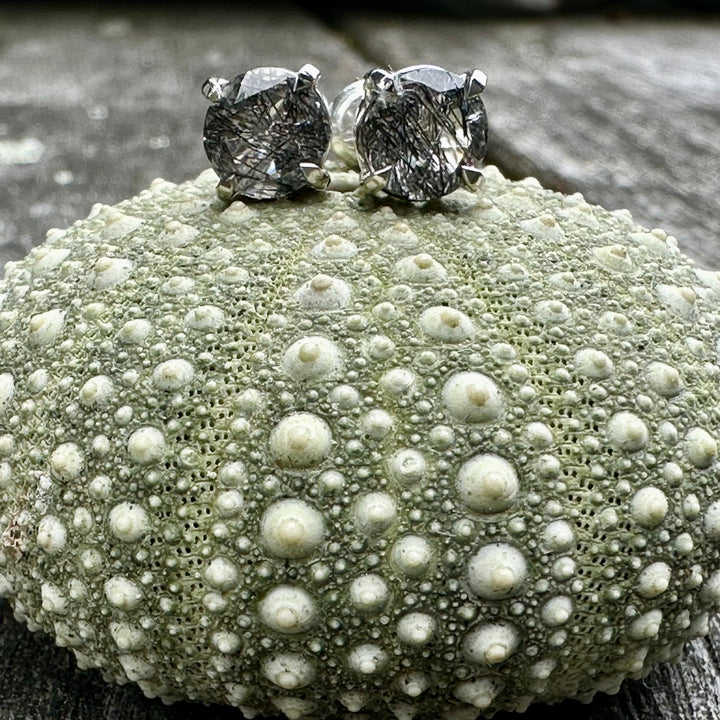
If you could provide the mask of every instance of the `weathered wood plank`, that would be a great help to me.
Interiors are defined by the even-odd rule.
[[[32,158],[33,148],[1,143],[8,140],[39,139],[45,149],[37,161],[24,165],[0,160],[0,180],[5,192],[0,202],[0,259],[18,257],[43,238],[45,229],[63,225],[85,215],[93,202],[115,202],[147,186],[159,174],[173,180],[186,179],[207,165],[200,141],[204,105],[198,101],[198,85],[208,74],[224,74],[259,64],[297,65],[311,60],[325,72],[325,87],[329,95],[369,67],[341,41],[299,13],[244,10],[229,21],[227,12],[174,21],[158,14],[108,22],[102,14],[7,15],[0,22],[0,147],[20,158],[24,150]],[[574,52],[581,57],[568,60],[567,41],[548,33],[546,25],[517,24],[517,32],[504,24],[465,27],[463,23],[427,21],[427,29],[409,26],[406,36],[395,25],[352,23],[369,56],[398,66],[414,61],[435,61],[463,67],[475,63],[489,68],[492,83],[487,98],[497,139],[494,159],[517,174],[531,172],[563,188],[584,190],[588,198],[610,206],[627,205],[641,218],[644,206],[658,212],[652,162],[642,174],[629,154],[639,139],[633,123],[655,121],[643,103],[651,99],[650,87],[623,114],[615,115],[599,99],[577,97],[565,81],[575,67],[578,75],[590,74],[599,86],[598,69],[583,52],[583,37],[575,39]],[[87,720],[106,716],[123,720],[188,720],[197,715],[197,707],[187,703],[166,707],[156,701],[147,701],[134,686],[106,685],[97,672],[79,672],[69,652],[55,647],[47,636],[32,635],[11,619],[7,604],[0,604],[0,720]],[[681,667],[662,667],[643,683],[628,683],[617,697],[602,696],[586,707],[570,701],[556,709],[586,720],[719,718],[720,684],[714,670],[717,660],[717,641],[699,641],[693,644]],[[619,116],[621,145],[598,150],[587,132],[571,134],[552,112],[573,107],[574,116],[596,113],[598,126]],[[703,108],[708,100],[704,127],[710,152],[717,150],[717,97],[695,91]],[[698,224],[700,235],[717,222],[717,209],[699,180],[686,195],[705,199],[704,220]],[[531,60],[518,77],[522,81],[503,106],[500,89],[516,82],[511,64],[505,70],[501,57],[515,58],[516,65],[524,51]],[[682,139],[684,156],[693,157],[701,143],[667,131],[666,144]],[[718,252],[696,241],[690,252],[712,263]],[[238,714],[224,707],[201,711],[210,718],[228,720]],[[548,67],[545,91],[533,87],[537,67]],[[670,169],[685,178],[694,161],[677,159]],[[666,205],[661,218],[645,220],[671,228],[673,206]],[[624,69],[637,85],[644,84],[639,62]],[[630,167],[630,188],[618,188],[616,179],[624,167]],[[495,38],[480,57],[471,38]],[[550,130],[527,127],[533,106],[543,115],[537,124]],[[622,110],[622,99],[614,98],[607,87],[599,96]],[[534,707],[524,717],[537,720],[548,713],[544,706]],[[706,86],[715,82],[715,68],[704,68]],[[624,41],[634,47],[634,33],[625,30]],[[683,102],[660,93],[676,109]],[[676,231],[687,248],[687,234]],[[712,183],[710,167],[702,177]],[[713,639],[720,635],[717,624],[713,626]],[[676,200],[690,214],[682,197]],[[419,33],[415,46],[410,31]],[[485,56],[498,67],[484,64]],[[513,44],[519,36],[523,49]],[[677,42],[672,52],[682,54]]]
[[[489,158],[514,176],[536,175],[544,184],[565,191],[582,191],[588,200],[612,208],[627,207],[643,225],[660,226],[676,235],[688,253],[709,266],[720,267],[720,223],[718,159],[720,155],[720,20],[606,20],[581,17],[511,21],[370,17],[348,15],[337,20],[362,52],[379,63],[400,67],[420,62],[433,62],[459,71],[473,65],[481,68],[490,76],[485,96],[491,131]]]
[[[0,13],[0,188],[0,266],[9,259],[18,259],[43,239],[49,227],[64,227],[87,214],[94,202],[115,203],[140,191],[159,175],[179,183],[209,167],[201,142],[206,103],[198,90],[208,75],[232,76],[247,68],[263,65],[297,66],[310,61],[323,70],[322,87],[332,95],[367,65],[328,30],[298,10],[273,5],[267,9],[180,14],[143,12],[119,17],[85,11],[70,12]]]

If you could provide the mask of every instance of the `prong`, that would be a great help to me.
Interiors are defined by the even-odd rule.
[[[373,194],[381,190],[386,186],[393,168],[391,166],[387,166],[371,174],[360,178],[360,186],[365,193]]]
[[[204,82],[202,86],[201,92],[209,101],[214,103],[220,101],[224,96],[224,91],[228,83],[227,79],[215,77],[211,77]]]
[[[219,199],[224,202],[230,203],[237,196],[237,192],[235,178],[231,176],[221,180],[216,187],[216,191]]]
[[[483,92],[487,84],[487,75],[478,69],[474,69],[465,73],[465,94],[467,98],[472,98],[477,96]]]
[[[467,165],[461,166],[461,173],[462,183],[465,188],[473,190],[481,187],[485,179],[481,171],[477,168]]]
[[[303,90],[307,90],[315,87],[320,76],[319,70],[313,64],[304,64],[298,71],[293,87],[293,91]]]
[[[316,189],[321,190],[326,189],[330,182],[331,178],[327,170],[312,162],[301,162],[299,165],[301,170],[309,185]]]
[[[366,94],[369,92],[387,92],[395,89],[395,82],[393,73],[380,68],[375,68],[367,73],[364,78],[364,86]]]

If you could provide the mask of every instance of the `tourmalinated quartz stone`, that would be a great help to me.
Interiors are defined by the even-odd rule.
[[[362,194],[329,192],[304,203],[224,204],[215,200],[211,170],[179,187],[163,181],[115,207],[103,206],[5,269],[0,296],[0,590],[31,629],[48,631],[86,667],[101,667],[108,678],[136,681],[149,696],[226,703],[252,715],[462,720],[617,688],[624,678],[641,678],[654,664],[677,658],[688,639],[704,634],[720,602],[720,491],[718,484],[720,274],[696,268],[663,231],[639,228],[625,211],[610,212],[526,181],[510,182],[489,167],[483,196],[461,190],[439,201],[434,212],[363,199]]]
[[[230,81],[212,78],[205,83],[203,91],[213,103],[207,110],[204,132],[204,147],[209,160],[220,178],[218,189],[225,200],[239,197],[263,200],[285,197],[309,184],[301,163],[308,163],[319,168],[327,152],[330,141],[330,120],[328,107],[315,85],[319,76],[313,66],[306,66],[297,72],[275,67],[259,67],[241,74]]]
[[[480,71],[459,75],[435,66],[422,65],[406,68],[394,73],[375,70],[366,75],[362,84],[364,94],[359,103],[354,124],[355,142],[361,174],[366,179],[378,177],[385,192],[402,198],[417,201],[439,197],[454,191],[463,183],[471,184],[479,178],[479,166],[485,154],[488,127],[485,110],[480,94],[484,88],[485,78]],[[352,102],[344,102],[342,109],[346,119]]]

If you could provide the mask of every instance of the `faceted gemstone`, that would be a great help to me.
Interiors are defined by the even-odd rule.
[[[262,200],[284,197],[308,184],[299,163],[307,162],[320,165],[328,149],[331,135],[329,112],[325,101],[309,77],[278,67],[260,67],[243,73],[226,83],[209,80],[203,90],[210,99],[219,98],[207,111],[204,129],[204,145],[207,156],[220,178],[220,185],[230,189],[229,195]]]
[[[365,76],[364,95],[359,104],[355,125],[355,140],[361,173],[364,179],[380,173],[386,181],[384,190],[390,194],[410,200],[421,201],[445,195],[456,189],[463,181],[463,166],[477,167],[484,157],[487,140],[487,118],[483,103],[479,96],[480,91],[471,75],[459,75],[435,66],[422,65],[406,68],[392,74],[378,75],[376,70]]]

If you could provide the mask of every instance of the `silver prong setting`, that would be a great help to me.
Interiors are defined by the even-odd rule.
[[[293,91],[303,90],[307,90],[315,88],[320,76],[320,71],[313,65],[308,63],[299,68],[293,87]]]
[[[224,91],[229,82],[226,79],[217,77],[209,77],[203,84],[201,90],[202,93],[210,102],[215,103],[220,101],[224,96]]]
[[[301,170],[309,185],[314,188],[320,190],[326,189],[330,183],[331,178],[329,172],[315,163],[309,162],[301,162],[299,165]]]
[[[237,193],[234,178],[227,178],[220,181],[216,187],[217,196],[221,201],[229,203],[236,197]]]
[[[466,80],[465,87],[465,94],[467,98],[474,98],[481,94],[484,90],[487,84],[487,75],[478,69],[474,69],[465,73]]]
[[[360,186],[365,193],[374,194],[379,191],[380,191],[386,186],[392,170],[392,166],[387,166],[371,174],[361,177],[360,182]]]
[[[460,170],[462,184],[465,188],[473,190],[481,187],[485,179],[480,169],[469,165],[463,165]]]
[[[396,90],[394,74],[381,68],[376,68],[366,73],[364,85],[366,94],[376,92],[383,93]]]

